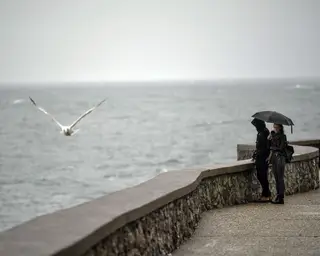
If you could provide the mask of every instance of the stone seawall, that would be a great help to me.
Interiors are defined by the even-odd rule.
[[[242,160],[249,159],[253,156],[252,155],[255,148],[255,145],[239,144],[237,146],[237,160]],[[289,144],[299,146],[313,147],[318,149],[319,153],[320,151],[320,140],[299,140],[297,141],[290,141]],[[320,152],[319,154],[319,161],[320,159]],[[319,167],[320,165],[320,160],[319,162]]]
[[[214,178],[204,178],[198,185],[195,190],[179,199],[173,201],[141,218],[121,228],[84,254],[86,256],[111,255],[109,256],[124,255],[167,255],[181,245],[185,239],[190,238],[194,231],[200,219],[202,212],[225,206],[246,203],[251,194],[250,187],[251,172],[249,168],[248,170],[242,172],[218,176]]]
[[[191,170],[175,171],[164,173],[140,185],[117,192],[81,205],[39,217],[0,234],[0,255],[20,256],[61,255],[83,256],[132,255],[166,255],[177,248],[192,235],[200,219],[202,212],[216,208],[220,208],[228,205],[243,204],[255,198],[259,192],[259,188],[256,184],[254,165],[250,160],[242,160],[231,164]],[[309,191],[319,187],[319,152],[315,147],[295,146],[295,154],[292,163],[288,164],[285,172],[286,194]],[[248,158],[252,152],[252,146],[238,145],[238,158]],[[270,178],[272,191],[274,191],[274,183],[271,175]]]
[[[319,153],[318,155],[318,159],[313,159],[313,162],[308,159],[305,160],[301,157],[304,149],[296,147],[297,151],[294,156],[292,163],[286,165],[285,172],[285,191],[286,195],[290,195],[301,192],[305,192],[310,190],[310,185],[316,187],[314,188],[319,188],[319,172],[314,172],[310,169],[316,169],[317,165],[319,168]],[[237,147],[237,160],[244,160],[251,159],[255,149],[255,145],[248,145],[238,144]],[[260,196],[261,190],[260,185],[255,172],[252,172],[252,199],[256,199]],[[320,140],[308,140],[302,141],[291,141],[290,144],[294,146],[296,145],[312,147],[320,149]],[[270,187],[272,194],[276,193],[274,176],[271,170],[271,166],[270,165],[268,177],[270,183]]]

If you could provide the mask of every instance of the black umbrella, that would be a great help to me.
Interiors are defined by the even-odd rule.
[[[294,124],[292,120],[284,115],[275,111],[260,111],[262,112],[258,112],[251,116],[253,117],[260,120],[264,121],[268,123],[273,123],[280,124],[284,125],[291,126],[291,134],[292,132],[292,127]]]

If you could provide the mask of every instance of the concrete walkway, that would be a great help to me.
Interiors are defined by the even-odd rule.
[[[261,204],[250,204],[225,208],[208,212],[204,214],[193,237],[171,255],[178,256],[225,255],[240,256],[299,255],[304,255],[320,256],[320,188],[318,190],[286,197],[285,200],[285,205]]]

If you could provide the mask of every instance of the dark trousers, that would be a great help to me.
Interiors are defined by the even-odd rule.
[[[285,189],[284,179],[285,163],[285,157],[278,153],[274,153],[271,160],[272,165],[272,169],[275,179],[276,183],[277,197],[281,199],[285,198],[284,197]]]
[[[262,196],[265,197],[270,197],[271,195],[271,193],[269,189],[268,174],[268,164],[266,161],[266,157],[260,157],[262,158],[257,157],[256,162],[257,177],[261,185],[262,189]]]

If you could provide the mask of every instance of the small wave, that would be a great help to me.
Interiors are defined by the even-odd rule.
[[[222,121],[220,120],[215,123],[217,124],[229,124],[234,123],[240,121],[238,120],[224,120]]]
[[[168,172],[168,169],[164,168],[157,168],[156,171],[157,174],[159,174],[163,173]]]
[[[227,120],[216,122],[219,124],[225,124],[238,123],[242,123],[251,122],[251,119],[245,118],[247,119],[237,119]]]
[[[297,84],[288,88],[291,89],[314,89],[314,86],[310,85],[305,85]]]
[[[199,123],[194,125],[194,127],[205,127],[215,125],[223,125],[227,124],[240,123],[249,122],[252,120],[248,119],[232,119],[230,120],[219,120],[211,122],[205,122]]]
[[[104,175],[104,179],[105,178],[110,181],[114,181],[117,177],[113,175]]]
[[[126,115],[122,116],[116,116],[110,117],[110,119],[119,120],[131,119],[129,118],[132,116]]]
[[[201,122],[203,123],[198,123],[193,126],[195,127],[204,127],[209,126],[213,124],[212,122]]]
[[[20,104],[25,102],[25,99],[17,99],[13,101],[13,104]]]
[[[95,168],[98,170],[104,170],[109,168],[111,166],[108,164],[98,164],[100,165],[96,165]]]
[[[135,176],[135,173],[129,172],[119,172],[115,174],[104,174],[106,175],[102,176],[110,181],[112,181],[116,179],[120,179],[131,178]]]
[[[159,163],[158,164],[158,165],[162,165],[167,166],[165,165],[179,164],[182,162],[177,159],[167,159],[169,160]]]

